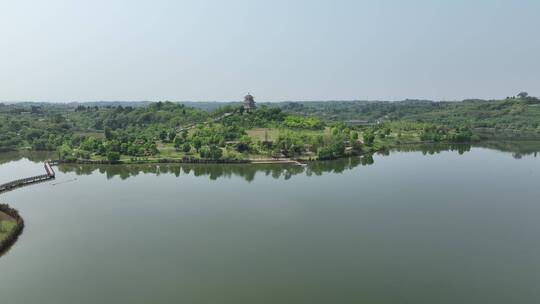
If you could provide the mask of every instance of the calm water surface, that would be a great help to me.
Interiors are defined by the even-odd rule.
[[[18,208],[28,224],[19,241],[0,261],[0,303],[9,303],[277,303],[538,303],[540,296],[540,162],[531,151],[505,152],[479,147],[450,151],[396,152],[367,159],[351,159],[317,164],[307,168],[272,166],[61,166],[56,180],[2,194],[0,200]],[[4,153],[0,158],[0,183],[17,177],[42,173],[42,163]]]

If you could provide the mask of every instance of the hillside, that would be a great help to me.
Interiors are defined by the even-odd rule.
[[[386,149],[405,143],[434,142],[452,143],[474,141],[489,137],[537,137],[540,133],[540,101],[533,97],[523,96],[498,100],[469,100],[461,102],[436,102],[420,100],[392,102],[340,101],[259,104],[258,109],[248,112],[236,103],[218,104],[224,106],[208,111],[218,103],[203,103],[200,108],[191,107],[181,103],[161,102],[144,104],[132,103],[128,104],[116,103],[100,106],[96,103],[86,104],[56,104],[36,103],[0,104],[0,151],[26,150],[58,151],[60,157],[73,160],[80,159],[118,161],[156,161],[161,159],[194,160],[247,160],[282,157],[312,159],[331,159],[353,154],[369,153]]]

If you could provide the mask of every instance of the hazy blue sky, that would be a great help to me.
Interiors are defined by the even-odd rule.
[[[398,99],[413,98],[448,99],[506,97],[524,89],[533,95],[540,95],[540,0],[534,0],[376,0],[369,1],[291,0],[243,1],[236,0],[150,1],[124,1],[0,0],[0,100],[76,101],[113,100],[237,100],[249,91],[260,100]]]

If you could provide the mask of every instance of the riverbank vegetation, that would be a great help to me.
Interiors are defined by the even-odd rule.
[[[0,204],[0,255],[6,251],[13,244],[14,244],[24,227],[24,222],[17,211],[11,208],[6,204]]]
[[[8,235],[13,229],[15,227],[16,223],[15,219],[12,218],[6,214],[0,211],[0,242],[2,242]]]
[[[318,102],[260,104],[257,109],[247,111],[240,105],[231,103],[210,111],[171,102],[146,103],[140,107],[135,104],[38,104],[34,103],[0,104],[0,150],[5,151],[26,149],[40,151],[57,151],[58,158],[68,162],[83,161],[136,163],[159,162],[166,160],[189,162],[213,161],[218,162],[289,158],[304,160],[322,160],[386,150],[401,145],[427,142],[442,143],[461,143],[481,140],[488,131],[494,134],[512,131],[535,135],[540,133],[540,100],[523,93],[518,96],[495,101],[469,100],[458,102],[406,101],[400,102]]]

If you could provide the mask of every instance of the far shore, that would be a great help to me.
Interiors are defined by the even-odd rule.
[[[438,144],[447,145],[470,145],[478,142],[462,142],[458,143],[450,142],[418,141],[405,142],[393,143],[385,145],[367,146],[363,145],[363,151],[357,152],[349,150],[343,156],[326,159],[319,159],[315,156],[311,155],[300,155],[296,157],[282,157],[278,158],[258,157],[252,157],[244,159],[220,159],[216,160],[196,158],[191,156],[182,158],[148,157],[136,157],[132,158],[124,157],[118,160],[113,161],[104,159],[81,159],[59,160],[52,161],[59,164],[84,164],[107,165],[151,164],[173,164],[177,163],[182,164],[275,164],[303,165],[314,162],[334,160],[351,157],[366,155],[372,155],[376,153],[383,152],[402,147]]]
[[[164,158],[141,158],[139,159],[124,159],[116,161],[104,160],[90,160],[86,159],[66,160],[54,160],[53,162],[60,164],[84,164],[107,165],[118,165],[141,164],[172,164],[176,163],[183,164],[281,164],[302,165],[307,162],[319,161],[315,159],[309,159],[297,158],[299,159],[283,158],[276,159],[270,158],[251,159],[241,160],[218,160],[196,159],[186,159]],[[347,155],[348,157],[353,155]]]
[[[364,150],[361,152],[347,151],[343,156],[327,159],[319,159],[315,156],[311,155],[300,155],[296,157],[288,157],[272,158],[254,155],[254,157],[243,159],[204,159],[191,156],[180,158],[155,157],[129,157],[123,156],[118,160],[96,159],[54,159],[55,151],[42,151],[50,154],[49,159],[52,164],[77,164],[100,165],[120,165],[143,164],[254,164],[252,165],[263,164],[302,165],[315,162],[335,160],[343,158],[367,155],[372,155],[376,153],[383,152],[402,147],[436,144],[451,145],[462,145],[473,144],[477,142],[452,143],[450,142],[415,141],[397,143],[381,146],[364,146]],[[18,151],[33,151],[26,149],[22,149]]]

